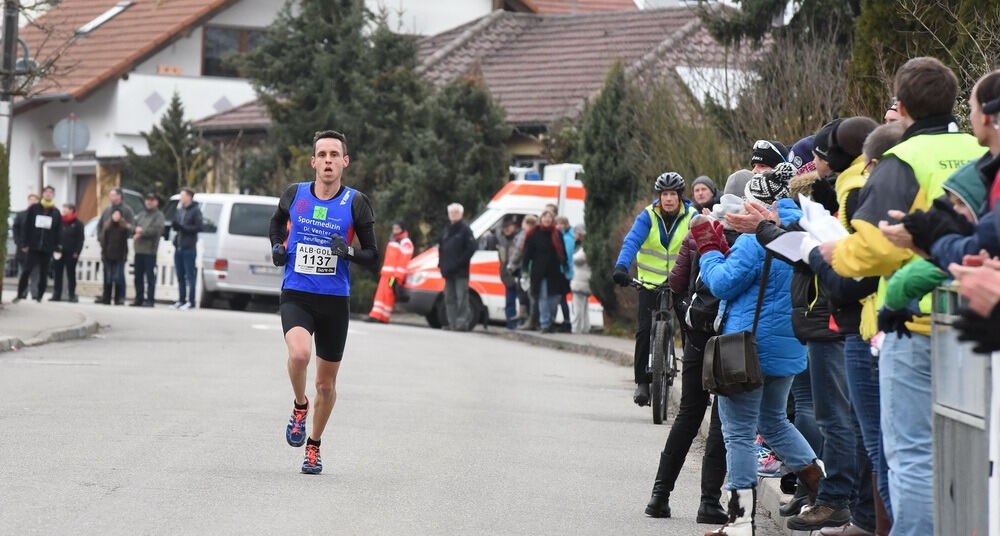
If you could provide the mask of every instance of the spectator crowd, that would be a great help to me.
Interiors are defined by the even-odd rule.
[[[881,122],[863,116],[832,119],[789,147],[775,140],[759,140],[752,145],[748,169],[735,171],[725,183],[722,196],[708,177],[697,178],[685,199],[686,183],[674,172],[663,173],[656,181],[657,200],[639,214],[615,266],[614,281],[624,286],[632,283],[629,271],[635,261],[641,280],[668,281],[684,333],[682,401],[663,450],[646,515],[670,517],[669,496],[711,400],[702,377],[718,380],[721,367],[749,364],[744,379],[728,379],[726,392],[716,392],[702,468],[702,498],[697,521],[724,525],[705,534],[750,535],[754,532],[758,476],[780,476],[794,498],[779,511],[791,529],[841,535],[926,535],[934,533],[934,457],[932,436],[931,331],[932,292],[951,285],[964,299],[955,327],[961,340],[972,341],[975,353],[1000,351],[1000,125],[1000,70],[986,74],[971,87],[968,103],[972,134],[962,132],[952,111],[960,90],[957,77],[935,58],[919,57],[906,62],[895,75],[893,102]],[[648,404],[650,380],[645,369],[653,286],[641,291],[636,339],[635,402]],[[726,351],[719,341],[743,333],[757,341],[752,351]],[[534,293],[546,308],[545,287]],[[719,489],[725,479],[727,494],[724,508]],[[713,361],[706,360],[706,348],[713,348]]]

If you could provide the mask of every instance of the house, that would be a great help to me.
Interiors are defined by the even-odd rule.
[[[560,118],[577,118],[587,100],[599,91],[612,64],[622,61],[629,75],[641,80],[668,83],[682,107],[704,103],[706,96],[728,105],[752,77],[733,62],[740,57],[712,40],[693,7],[680,7],[602,12],[567,15],[565,9],[552,15],[501,10],[420,41],[420,73],[432,83],[443,84],[472,71],[480,73],[489,91],[505,109],[514,133],[506,144],[513,165],[537,167],[545,163],[544,140],[548,127]],[[250,104],[243,108],[225,112],[195,124],[207,134],[234,135],[223,130],[236,123],[262,134],[270,122],[263,107]],[[521,0],[521,4],[569,6],[572,2]],[[228,119],[230,112],[239,119]]]
[[[120,183],[121,163],[127,145],[141,154],[148,151],[140,134],[157,123],[175,91],[182,99],[188,117],[203,117],[255,99],[250,84],[222,64],[224,54],[247,49],[275,17],[281,4],[270,0],[106,0],[62,0],[38,19],[38,25],[52,29],[48,32],[31,25],[20,31],[35,57],[42,58],[65,45],[52,76],[42,80],[29,98],[15,101],[10,158],[12,206],[17,209],[23,206],[27,193],[39,191],[44,184],[56,187],[56,202],[75,202],[83,219],[94,216],[108,189]],[[73,113],[89,130],[89,144],[70,161],[69,156],[56,150],[53,142],[53,125]]]
[[[10,166],[12,209],[23,209],[28,192],[38,192],[46,183],[56,187],[56,202],[75,202],[83,219],[96,215],[110,188],[120,184],[125,145],[144,155],[148,150],[141,135],[159,121],[175,91],[180,96],[188,119],[197,119],[232,111],[232,116],[214,119],[210,124],[230,129],[253,111],[254,92],[249,83],[221,62],[226,53],[250,50],[282,7],[283,0],[61,0],[20,33],[37,60],[59,56],[49,77],[40,81],[29,97],[14,101]],[[486,16],[495,8],[547,13],[626,8],[636,10],[633,0],[441,0],[433,2],[418,0],[365,0],[370,9],[385,8],[406,31],[435,33],[439,28],[456,26]],[[89,144],[71,158],[55,149],[52,132],[57,123],[73,114],[89,133]],[[232,190],[231,173],[219,173],[213,189]]]

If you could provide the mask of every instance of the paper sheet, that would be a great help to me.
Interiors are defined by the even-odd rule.
[[[821,243],[840,240],[849,234],[837,218],[833,217],[822,205],[811,200],[800,193],[799,198],[803,213],[802,217],[799,221],[799,225],[809,233],[814,239]]]
[[[767,244],[767,248],[784,257],[793,262],[797,262],[802,259],[800,251],[801,244],[809,234],[805,232],[798,231],[794,232],[788,232],[783,234],[774,240]]]

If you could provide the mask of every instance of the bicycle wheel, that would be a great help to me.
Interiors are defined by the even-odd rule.
[[[654,424],[662,424],[666,413],[665,394],[669,388],[666,381],[665,369],[667,357],[665,351],[668,326],[668,321],[655,321],[654,326],[652,348],[652,362],[650,368],[651,382],[650,389],[651,405]]]

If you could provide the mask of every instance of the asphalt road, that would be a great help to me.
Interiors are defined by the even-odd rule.
[[[631,370],[593,358],[529,346],[479,334],[459,334],[412,327],[353,323],[339,381],[338,402],[323,442],[324,474],[310,477],[299,473],[303,450],[287,446],[283,433],[292,402],[278,315],[209,310],[184,311],[79,305],[107,327],[95,338],[0,354],[0,534],[700,534],[711,527],[693,523],[699,494],[700,445],[696,445],[670,502],[676,518],[656,521],[642,514],[668,427],[651,425],[647,410],[631,405]],[[767,518],[760,518],[758,535],[778,534]]]

